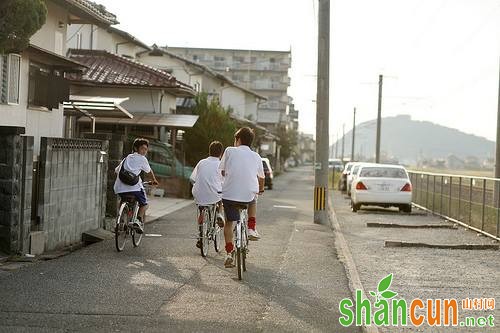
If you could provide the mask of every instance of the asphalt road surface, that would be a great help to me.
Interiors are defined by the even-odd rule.
[[[338,307],[340,299],[350,296],[345,272],[335,253],[334,236],[330,227],[312,224],[312,198],[314,182],[312,170],[308,167],[295,169],[275,179],[274,190],[268,191],[259,199],[257,225],[263,239],[251,243],[246,273],[243,281],[237,280],[236,269],[224,269],[223,257],[211,249],[207,258],[202,258],[195,246],[195,206],[191,205],[146,226],[146,233],[157,235],[144,238],[140,247],[134,249],[129,242],[124,252],[116,253],[113,241],[104,241],[55,260],[37,263],[15,271],[0,273],[0,332],[11,332],[207,332],[354,332],[355,328],[345,329],[338,324]]]

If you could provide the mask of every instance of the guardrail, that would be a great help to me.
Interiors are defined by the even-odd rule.
[[[500,240],[500,179],[494,178],[420,172],[414,171],[409,171],[410,179],[413,186],[413,203],[433,213],[497,240]]]

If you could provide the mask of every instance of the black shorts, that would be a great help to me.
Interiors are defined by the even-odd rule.
[[[231,222],[240,220],[240,212],[241,206],[246,206],[247,208],[249,204],[255,203],[255,199],[249,202],[241,202],[223,199],[222,198],[226,220]]]

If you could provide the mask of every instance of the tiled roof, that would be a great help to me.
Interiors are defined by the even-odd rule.
[[[139,87],[172,88],[178,91],[183,91],[189,95],[195,94],[190,86],[179,81],[172,75],[160,70],[144,64],[105,51],[99,50],[70,49],[68,52],[68,57],[76,61],[89,67],[82,75],[74,74],[70,74],[68,78],[73,81],[101,85],[109,85]]]
[[[80,11],[92,17],[96,20],[107,25],[117,24],[119,23],[115,15],[107,11],[103,5],[87,0],[52,0],[59,3],[64,6],[64,5],[68,6],[71,12],[71,7],[78,12]]]

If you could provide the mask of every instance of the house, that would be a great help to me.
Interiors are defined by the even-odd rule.
[[[104,116],[95,118],[95,126],[99,132],[119,133],[127,135],[133,130],[135,134],[157,139],[166,142],[167,129],[191,128],[197,120],[197,116],[176,114],[176,98],[194,97],[194,90],[188,85],[176,79],[173,75],[131,59],[102,50],[69,49],[68,54],[69,58],[86,66],[82,74],[74,73],[68,75],[71,85],[71,94],[77,99],[81,96],[95,96],[113,98],[119,98],[124,101],[120,104],[134,117],[119,119]],[[76,137],[83,132],[91,131],[91,122],[87,116],[69,115],[71,126],[76,128],[75,133]]]
[[[224,75],[218,73],[207,66],[201,64],[182,57],[157,46],[153,44],[153,49],[149,51],[144,51],[137,54],[137,59],[142,62],[160,69],[173,75],[178,79],[192,86],[198,92],[204,92],[214,98],[218,98],[221,105],[226,108],[232,108],[235,119],[246,119],[254,122],[257,118],[257,112],[259,104],[266,101],[266,97],[244,87],[238,84]]]
[[[65,77],[65,73],[81,71],[86,67],[66,57],[67,26],[75,21],[96,24],[113,24],[117,22],[115,16],[107,12],[102,8],[92,3],[82,0],[46,0],[47,15],[45,24],[30,39],[30,44],[28,48],[17,54],[0,55],[0,83],[1,89],[0,102],[1,126],[12,126],[24,128],[26,135],[34,136],[34,155],[38,156],[41,137],[62,137],[64,132],[64,122],[62,102],[69,100],[69,83]]]

